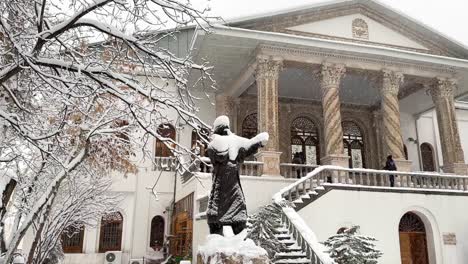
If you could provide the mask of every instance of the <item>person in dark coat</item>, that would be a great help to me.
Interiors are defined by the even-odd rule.
[[[219,116],[214,123],[214,133],[211,141],[208,146],[207,153],[213,167],[212,178],[212,187],[208,204],[207,216],[210,234],[216,234],[223,235],[223,226],[231,226],[234,234],[238,234],[245,229],[247,220],[247,212],[244,194],[241,186],[239,173],[240,165],[245,159],[254,154],[265,144],[268,139],[268,133],[262,133],[251,139],[240,137],[232,133],[229,128],[229,119],[225,116]]]
[[[301,156],[299,152],[295,152],[293,158],[292,163],[295,164],[303,164]],[[298,167],[296,168],[297,178],[301,178],[301,169],[302,168]]]
[[[389,155],[387,158],[386,164],[384,168],[382,169],[386,170],[391,171],[396,171],[397,169],[396,165],[392,157],[392,155]],[[395,175],[389,175],[390,181],[390,186],[393,187],[394,187],[395,177]]]

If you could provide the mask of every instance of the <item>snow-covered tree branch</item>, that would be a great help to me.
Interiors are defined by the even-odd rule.
[[[209,30],[209,22],[205,17],[206,10],[198,10],[187,1],[165,0],[34,0],[0,1],[0,124],[2,128],[0,142],[0,190],[3,196],[0,213],[0,246],[4,263],[10,263],[20,241],[29,230],[34,229],[36,238],[26,263],[40,263],[57,249],[57,240],[63,230],[77,223],[89,224],[91,218],[97,218],[115,205],[116,200],[109,196],[99,204],[95,200],[83,198],[91,192],[77,187],[90,182],[102,182],[104,174],[112,170],[134,174],[138,169],[135,165],[136,157],[153,160],[153,146],[145,144],[148,138],[155,138],[165,143],[178,156],[196,156],[190,149],[160,134],[157,127],[173,120],[166,113],[171,112],[195,129],[210,128],[197,115],[197,97],[193,93],[206,94],[214,89],[215,83],[210,74],[211,67],[207,64],[194,64],[190,53],[182,58],[168,51],[160,42],[168,38],[176,38],[179,27],[191,25]],[[76,193],[83,194],[77,201]],[[182,169],[189,165],[181,163]]]

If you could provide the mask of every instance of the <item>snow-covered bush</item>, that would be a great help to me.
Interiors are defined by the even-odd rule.
[[[283,250],[285,246],[278,239],[275,235],[275,230],[278,225],[281,221],[282,209],[281,207],[275,204],[271,204],[260,208],[256,213],[250,216],[248,221],[249,225],[247,238],[251,239],[259,246],[265,249],[268,253],[270,259],[274,259],[276,252]]]
[[[380,258],[382,254],[380,251],[375,249],[374,243],[376,240],[375,238],[359,235],[358,232],[360,227],[356,225],[349,228],[340,229],[339,233],[332,236],[322,243],[331,250],[328,251],[331,258],[335,260],[336,263],[341,264],[376,264],[378,258]]]

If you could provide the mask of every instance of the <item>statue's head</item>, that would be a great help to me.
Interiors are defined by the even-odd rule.
[[[224,115],[223,115],[216,118],[213,124],[214,134],[223,135],[228,135],[230,131],[230,122],[228,117]]]

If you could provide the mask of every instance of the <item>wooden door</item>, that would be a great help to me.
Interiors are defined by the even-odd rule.
[[[412,264],[411,253],[411,239],[409,233],[400,233],[400,243],[401,263],[404,264]]]
[[[425,233],[400,232],[400,242],[401,264],[429,264],[428,260],[427,247],[426,237]]]
[[[427,250],[426,235],[423,233],[415,233],[411,234],[412,257],[413,261],[414,264],[428,264],[428,257]]]

